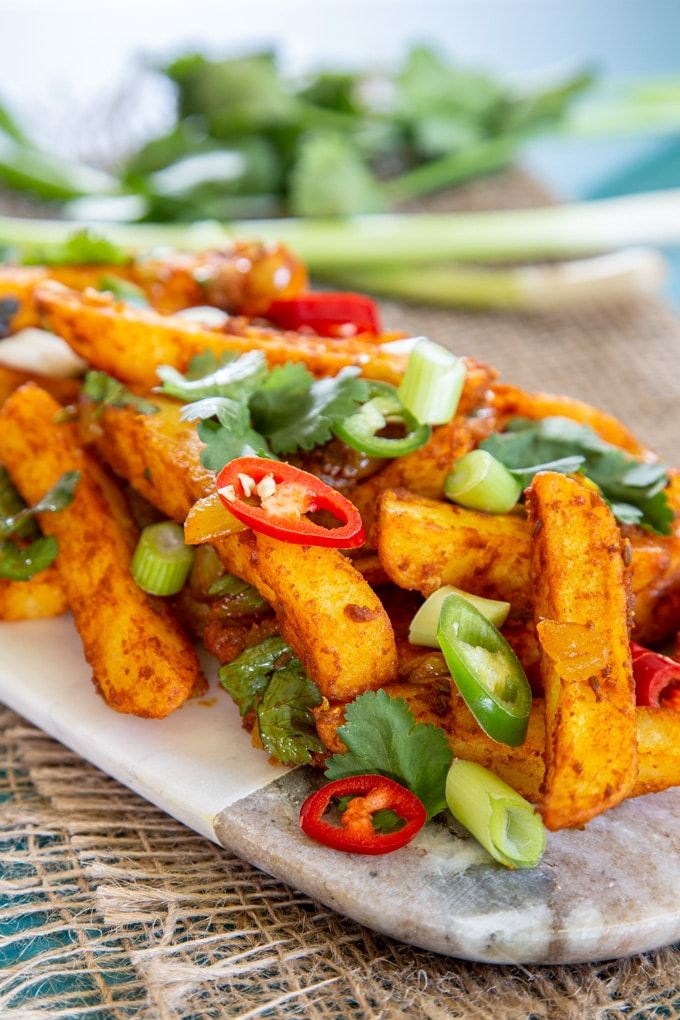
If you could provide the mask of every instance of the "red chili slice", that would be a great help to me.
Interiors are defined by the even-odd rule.
[[[343,337],[356,335],[360,333],[379,334],[381,330],[378,308],[368,296],[347,292],[309,292],[297,296],[273,301],[266,315],[280,329],[298,330],[302,327],[309,327],[322,336]]]
[[[300,813],[300,825],[305,834],[323,845],[346,852],[374,855],[389,853],[406,845],[426,823],[426,811],[420,799],[401,785],[383,776],[368,774],[339,779],[328,784],[309,796],[302,805]],[[373,813],[389,808],[406,822],[399,830],[389,833],[377,833],[372,822]],[[334,825],[322,818],[332,799],[353,796],[341,819],[341,826]]]
[[[666,656],[654,652],[634,642],[630,643],[636,689],[636,705],[655,707],[665,706],[680,707],[680,663]]]
[[[256,531],[291,543],[338,548],[358,548],[365,542],[365,531],[359,512],[348,499],[313,475],[284,462],[255,457],[242,457],[232,461],[223,468],[217,479],[217,489],[222,501],[232,515]],[[341,524],[338,528],[327,528],[308,520],[305,514],[326,510]],[[257,503],[260,498],[254,488],[268,476],[272,478],[275,491]],[[244,480],[249,491],[244,490]]]

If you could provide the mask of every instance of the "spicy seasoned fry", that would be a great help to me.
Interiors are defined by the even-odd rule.
[[[58,571],[52,566],[26,581],[9,581],[0,579],[0,621],[16,621],[59,616],[67,611],[68,605]]]
[[[90,456],[79,449],[72,426],[54,423],[59,405],[41,388],[30,383],[11,396],[0,412],[0,455],[22,497],[32,504],[67,471],[81,472],[73,503],[60,513],[41,515],[40,523],[45,533],[56,537],[61,551],[58,560],[59,574],[93,671],[94,682],[109,704],[118,711],[160,719],[179,706],[203,685],[197,654],[166,606],[155,602],[135,585],[129,572],[136,532],[116,484]]]
[[[597,492],[564,475],[548,471],[537,475],[528,493],[529,520],[532,527],[532,582],[535,621],[542,650],[542,677],[546,709],[546,776],[540,808],[548,829],[557,829],[579,825],[624,799],[630,792],[636,776],[635,699],[628,629],[628,602],[621,536],[612,514]]]

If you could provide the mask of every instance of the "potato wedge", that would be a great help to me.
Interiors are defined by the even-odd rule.
[[[376,528],[376,542],[380,558],[389,577],[401,587],[417,590],[426,596],[448,583],[481,596],[510,601],[515,613],[529,613],[531,606],[529,577],[530,557],[530,534],[527,522],[522,516],[485,514],[448,503],[439,502],[413,495],[405,490],[387,491],[382,494]]]
[[[542,675],[546,709],[546,772],[541,809],[547,827],[553,830],[581,825],[629,795],[636,777],[635,722],[635,693],[629,644],[627,587],[621,534],[611,511],[594,489],[566,476],[547,471],[536,476],[527,494],[529,520],[533,530],[531,570],[536,625],[542,650]],[[570,642],[584,641],[574,654]]]
[[[0,365],[0,407],[17,388],[28,382],[34,382],[49,393],[62,404],[68,404],[76,401],[80,390],[80,381],[73,379],[55,379],[24,372],[13,369]]]
[[[45,533],[54,535],[59,543],[58,572],[83,642],[85,655],[93,670],[94,681],[107,702],[118,711],[159,719],[181,705],[192,693],[204,686],[195,650],[166,605],[147,596],[134,584],[129,569],[136,533],[117,485],[91,456],[80,451],[73,426],[54,422],[59,405],[42,389],[29,383],[11,396],[0,412],[0,456],[25,501],[34,502],[67,471],[78,470],[81,475],[73,503],[62,512],[42,515],[40,522]]]
[[[275,608],[282,632],[326,697],[347,701],[361,691],[387,683],[396,676],[396,651],[391,624],[377,596],[348,558],[338,550],[294,545],[247,531],[213,543],[227,568],[254,585]],[[199,456],[202,445],[193,426],[179,421],[179,404],[160,399],[160,413],[142,416],[130,409],[108,408],[97,422],[97,449],[113,468],[164,513],[182,523],[194,502],[214,492],[215,476],[200,465]]]
[[[512,602],[514,614],[524,614],[531,605],[530,576],[530,526],[524,517],[517,515],[489,515],[452,504],[426,499],[401,490],[382,493],[374,535],[385,571],[395,584],[427,595],[445,584],[453,584],[473,593]],[[631,547],[630,580],[636,600],[636,638],[639,624],[646,628],[654,625],[652,606],[663,609],[676,585],[680,601],[680,540],[651,535],[637,527],[627,527],[623,530]],[[665,635],[673,630],[673,618],[668,604],[667,612],[656,621],[656,626],[665,621]],[[413,534],[419,534],[419,542],[413,543]],[[674,627],[680,627],[680,617]]]
[[[435,725],[444,730],[454,755],[480,764],[488,768],[534,804],[539,802],[545,774],[545,715],[543,698],[534,698],[526,740],[521,746],[513,748],[495,742],[481,730],[461,697],[455,689],[449,694],[449,681],[442,679],[423,678],[419,680],[393,684],[386,689],[390,696],[404,698],[418,721]],[[680,785],[680,712],[669,708],[636,708],[635,713],[635,729],[638,751],[637,775],[629,796],[634,797]],[[343,753],[345,747],[337,731],[344,722],[345,704],[325,702],[313,711],[319,736],[330,753]]]
[[[187,320],[125,305],[104,294],[93,291],[80,293],[48,281],[36,290],[37,305],[50,327],[95,367],[106,371],[129,384],[149,388],[157,384],[156,370],[159,365],[170,365],[183,372],[194,355],[209,350],[218,355],[228,352],[242,353],[254,349],[262,349],[271,365],[289,361],[305,363],[313,372],[332,375],[348,365],[359,366],[367,377],[398,382],[404,370],[405,357],[384,353],[377,345],[356,340],[333,340],[247,326],[238,334],[205,330]]]
[[[16,621],[52,617],[61,615],[67,611],[68,605],[59,574],[56,567],[52,566],[26,581],[14,581],[0,580],[0,621]]]
[[[565,417],[589,426],[604,440],[637,456],[650,453],[641,442],[614,416],[582,401],[565,396],[539,392],[528,392],[509,384],[494,384],[491,388],[491,404],[497,414],[499,428],[511,417],[518,416],[534,419],[540,419],[553,416]]]

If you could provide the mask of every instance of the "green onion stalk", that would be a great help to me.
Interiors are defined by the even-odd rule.
[[[536,867],[540,862],[546,847],[546,831],[540,818],[531,804],[489,770],[473,762],[455,759],[448,772],[446,783],[446,802],[452,814],[482,845],[495,860],[511,869]]]

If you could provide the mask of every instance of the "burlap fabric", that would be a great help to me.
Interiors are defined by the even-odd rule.
[[[192,833],[11,713],[4,712],[0,765],[4,770],[0,961],[0,1016],[20,1020],[49,1017],[111,1018],[294,1017],[331,1020],[472,1018],[476,1020],[565,1020],[661,1017],[680,1020],[680,951],[669,949],[627,961],[569,967],[496,967],[453,961],[375,935],[319,906]],[[579,395],[618,413],[663,455],[678,463],[680,377],[675,366],[680,350],[680,322],[658,302],[650,300],[627,306],[535,317],[462,314],[386,306],[386,321],[496,363],[509,381]],[[534,204],[546,197],[518,174],[459,191],[455,202],[469,207]],[[644,868],[644,847],[631,848]]]

